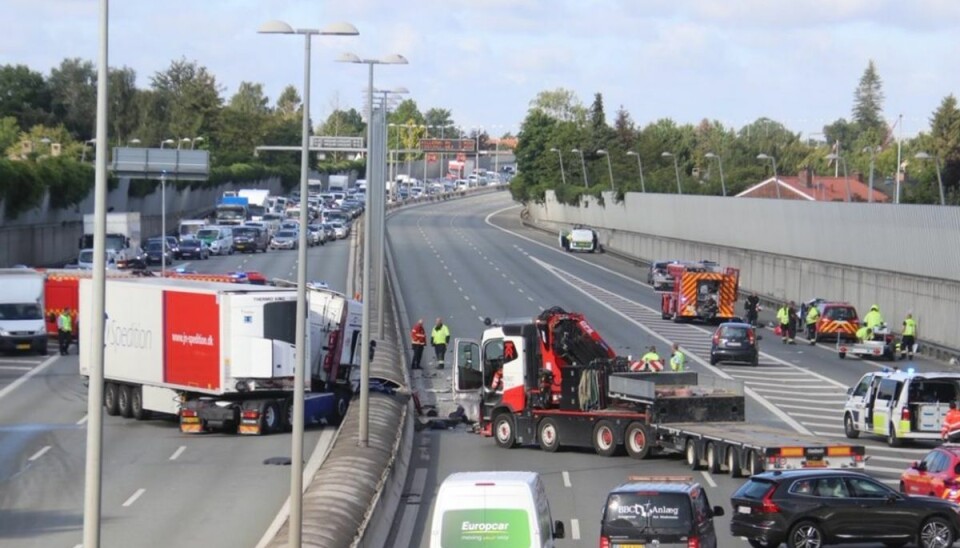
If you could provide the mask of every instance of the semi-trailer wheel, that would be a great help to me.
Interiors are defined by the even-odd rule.
[[[143,408],[142,386],[131,387],[131,408],[132,418],[139,421],[149,418],[149,412]]]
[[[559,448],[559,435],[556,423],[552,418],[544,418],[540,423],[538,429],[538,441],[541,449],[548,452],[556,452]]]
[[[269,434],[279,431],[281,427],[281,415],[279,407],[276,402],[268,401],[262,403],[260,407],[260,426],[262,435]]]
[[[697,449],[697,444],[695,440],[691,439],[686,442],[685,454],[687,463],[691,470],[700,470],[702,467]]]
[[[727,466],[731,478],[739,478],[743,477],[743,472],[741,467],[739,450],[735,447],[729,447],[726,456]]]
[[[707,469],[711,474],[719,474],[722,470],[723,459],[721,458],[720,451],[718,444],[714,442],[712,442],[707,445],[706,451]]]
[[[117,416],[119,413],[118,398],[119,387],[115,383],[107,382],[104,388],[104,402],[105,412],[110,416]]]
[[[649,454],[651,446],[650,438],[647,426],[637,421],[629,424],[625,431],[624,442],[625,447],[629,456],[636,459],[643,459]]]
[[[609,457],[614,455],[617,449],[616,436],[612,423],[606,420],[600,420],[594,428],[592,439],[594,448],[597,454],[602,456]]]
[[[503,448],[513,448],[516,444],[516,440],[514,428],[514,421],[512,416],[508,413],[502,412],[494,418],[493,430],[497,445]]]
[[[754,451],[749,451],[749,460],[748,467],[750,476],[752,476],[763,472],[763,462],[761,456]]]
[[[345,394],[341,392],[336,392],[334,396],[335,400],[334,405],[334,409],[331,415],[327,419],[328,424],[335,426],[339,426],[341,424],[347,413],[350,398],[350,394]]]
[[[846,437],[852,439],[856,439],[859,437],[860,433],[855,427],[851,414],[847,413],[844,418],[844,428]]]
[[[121,416],[125,418],[132,418],[132,399],[130,386],[126,385],[122,385],[119,387],[118,398],[118,409]]]

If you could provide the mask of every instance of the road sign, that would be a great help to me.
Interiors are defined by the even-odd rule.
[[[309,142],[309,149],[314,150],[334,151],[341,150],[353,151],[364,148],[364,139],[360,137],[330,136],[311,136]]]
[[[471,139],[420,139],[420,150],[426,152],[474,152],[476,149],[476,141]]]

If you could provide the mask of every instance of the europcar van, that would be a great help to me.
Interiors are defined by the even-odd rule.
[[[555,539],[564,538],[563,522],[552,520],[549,503],[538,473],[532,472],[463,472],[450,474],[439,487],[433,509],[430,548],[455,548],[463,546],[484,545],[511,547],[549,548],[555,546]]]

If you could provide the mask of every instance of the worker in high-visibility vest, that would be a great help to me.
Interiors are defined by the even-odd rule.
[[[73,332],[73,320],[69,306],[61,311],[57,318],[57,322],[59,349],[61,355],[67,355],[72,340]]]
[[[941,435],[942,439],[947,440],[953,435],[960,434],[960,410],[957,409],[957,405],[954,401],[949,404],[949,410],[944,419],[941,431]]]
[[[789,311],[787,304],[783,304],[777,311],[776,317],[779,323],[780,333],[783,343],[786,344],[788,337]]]
[[[678,343],[674,343],[672,347],[672,354],[670,360],[670,366],[672,371],[677,372],[682,372],[686,370],[685,365],[685,355],[680,349]]]
[[[903,323],[902,338],[902,347],[905,351],[907,355],[907,359],[913,359],[913,356],[916,351],[916,346],[917,324],[916,320],[912,318],[912,313],[908,313]]]
[[[807,337],[811,345],[816,344],[817,332],[817,324],[820,318],[820,315],[817,306],[810,306],[807,312],[805,320],[806,320]]]
[[[870,311],[864,316],[863,323],[869,328],[874,331],[885,322],[879,310],[879,306],[875,304],[870,309]]]

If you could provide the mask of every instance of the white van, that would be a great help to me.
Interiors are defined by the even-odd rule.
[[[463,472],[451,474],[441,484],[434,503],[430,540],[430,548],[453,548],[463,546],[494,544],[500,546],[542,548],[555,547],[555,539],[564,538],[563,522],[552,520],[549,503],[540,477],[536,472],[516,472]]]
[[[233,231],[231,227],[211,226],[207,226],[198,231],[197,238],[208,245],[212,254],[219,255],[226,255],[234,253]]]
[[[0,350],[9,351],[31,351],[43,355],[47,355],[47,329],[44,316],[44,294],[45,276],[36,270],[25,268],[11,268],[9,269],[0,269]]]

